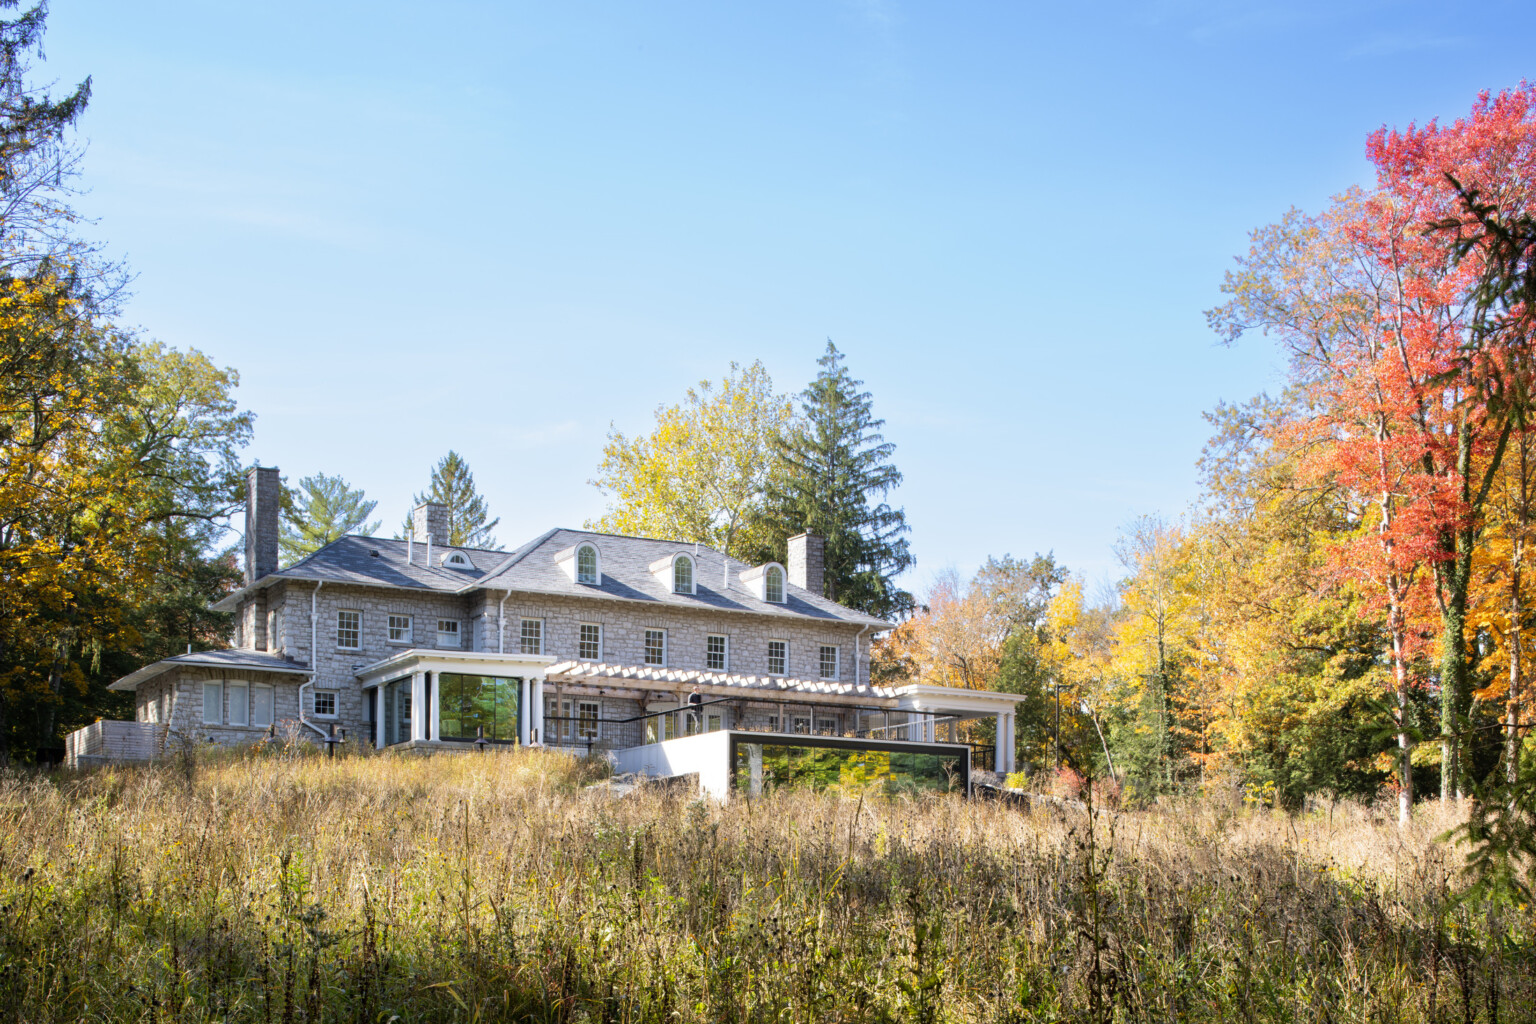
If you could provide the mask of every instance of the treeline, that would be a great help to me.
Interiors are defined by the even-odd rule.
[[[1284,391],[1210,413],[1215,434],[1203,457],[1204,498],[1178,522],[1146,517],[1128,528],[1118,550],[1127,575],[1110,594],[1086,595],[1081,581],[1031,580],[1036,598],[1019,618],[1018,587],[998,589],[993,565],[967,584],[941,580],[924,612],[888,638],[883,661],[896,674],[966,684],[979,664],[981,682],[1026,694],[1018,733],[1029,761],[1119,778],[1144,795],[1205,784],[1244,785],[1258,798],[1294,803],[1318,790],[1364,797],[1395,791],[1403,817],[1417,795],[1465,795],[1496,785],[1510,801],[1524,791],[1532,761],[1526,654],[1534,639],[1529,551],[1536,493],[1536,436],[1532,419],[1532,327],[1536,296],[1536,88],[1525,86],[1479,100],[1463,120],[1376,132],[1367,145],[1378,174],[1374,188],[1349,190],[1316,215],[1297,212],[1252,233],[1252,245],[1223,283],[1227,301],[1207,317],[1227,343],[1258,331],[1278,343],[1290,367]],[[1059,744],[1054,718],[1058,691],[1062,710]]]
[[[914,599],[895,579],[914,564],[904,511],[887,500],[903,478],[893,461],[894,445],[883,438],[871,395],[847,368],[843,354],[829,340],[813,381],[796,398],[777,392],[761,361],[744,368],[734,364],[720,383],[705,381],[687,391],[683,402],[657,408],[652,432],[632,437],[611,428],[594,483],[609,501],[606,513],[585,526],[612,533],[705,543],[749,564],[787,560],[787,539],[806,531],[825,538],[825,595],[831,599],[880,617],[901,618],[913,612]]]

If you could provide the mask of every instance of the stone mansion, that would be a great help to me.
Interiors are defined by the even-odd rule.
[[[403,540],[347,535],[285,569],[278,566],[280,478],[275,467],[248,472],[244,585],[213,607],[234,613],[234,644],[229,649],[183,654],[148,665],[111,685],[135,693],[136,721],[169,733],[216,743],[256,742],[282,722],[316,740],[342,732],[348,745],[431,750],[517,743],[613,752],[661,746],[694,734],[722,732],[828,737],[895,749],[956,741],[955,721],[990,717],[1001,740],[985,767],[1012,770],[1012,695],[914,685],[888,689],[869,682],[871,636],[893,626],[822,596],[822,539],[805,533],[790,540],[788,564],[747,565],[701,545],[555,528],[509,552],[460,548],[448,544],[446,508],[428,503],[414,509],[411,536]],[[74,750],[86,755],[89,738],[71,737]]]

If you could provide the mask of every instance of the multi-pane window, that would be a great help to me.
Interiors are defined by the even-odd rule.
[[[829,718],[817,717],[815,720],[815,730],[818,735],[834,735],[836,732],[836,727],[837,723],[835,718]]]
[[[360,627],[361,611],[339,610],[337,614],[337,630],[336,639],[337,647],[345,649],[358,649],[360,645]]]
[[[576,558],[577,564],[577,582],[585,584],[598,584],[598,558],[596,548],[590,545],[583,545],[578,549]]]
[[[456,620],[439,619],[437,629],[437,647],[451,647],[455,648],[460,646],[460,622]]]
[[[600,702],[595,701],[578,701],[576,709],[577,727],[576,738],[581,741],[596,741],[599,737]]]
[[[520,653],[538,655],[543,654],[542,645],[542,632],[543,620],[535,618],[523,618],[521,622],[520,641]]]
[[[693,564],[690,558],[686,556],[678,556],[675,560],[673,565],[674,581],[674,593],[692,594],[694,588],[693,575]]]
[[[408,615],[389,614],[388,619],[388,640],[393,643],[408,643],[412,641],[412,618]]]
[[[793,717],[793,732],[800,734],[810,734],[811,719],[808,717]]]
[[[336,693],[332,691],[314,691],[313,698],[314,715],[325,717],[334,717],[336,713]]]
[[[766,570],[765,579],[765,596],[767,601],[773,603],[783,603],[785,599],[784,588],[784,573],[778,566],[771,566]]]
[[[204,682],[203,687],[203,724],[221,725],[223,721],[223,687],[221,682]]]
[[[820,645],[819,666],[820,677],[824,679],[837,679],[839,675],[839,650],[836,646]]]
[[[580,625],[578,648],[578,657],[582,660],[596,661],[600,660],[602,651],[602,633],[600,624],[584,623]]]
[[[706,667],[711,670],[724,671],[728,669],[728,638],[723,635],[708,635],[706,639]]]
[[[646,629],[644,636],[644,663],[650,665],[664,666],[666,662],[666,630],[654,629]]]
[[[779,640],[769,640],[768,645],[768,674],[773,675],[785,675],[787,670],[787,641]]]

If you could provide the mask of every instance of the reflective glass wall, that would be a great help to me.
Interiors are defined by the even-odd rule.
[[[475,740],[481,727],[486,740],[510,742],[518,740],[519,706],[522,679],[440,672],[437,677],[439,692],[439,737],[444,740]]]
[[[876,791],[887,795],[965,791],[968,773],[959,756],[949,754],[823,746],[805,744],[737,742],[734,770],[736,790],[752,796],[782,786],[802,786],[815,790]]]

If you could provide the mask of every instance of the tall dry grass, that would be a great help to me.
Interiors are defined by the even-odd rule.
[[[718,806],[657,794],[616,799],[583,789],[585,766],[560,754],[520,751],[453,757],[258,758],[58,776],[11,774],[0,779],[0,1015],[9,1020],[451,1021],[1518,1021],[1536,1019],[1530,908],[1455,904],[1454,854],[1433,841],[1451,822],[1429,806],[1405,833],[1368,809],[1341,804],[1294,817],[1211,800],[1122,815],[1020,810],[944,796],[915,801],[794,793]]]

